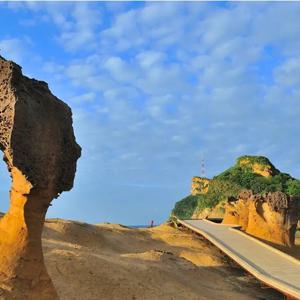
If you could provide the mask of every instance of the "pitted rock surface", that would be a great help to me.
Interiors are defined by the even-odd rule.
[[[0,131],[0,146],[5,156],[9,169],[16,167],[26,176],[28,181],[36,188],[46,188],[51,185],[55,194],[72,189],[74,176],[76,169],[76,162],[80,154],[80,148],[75,141],[72,125],[72,116],[71,109],[63,102],[51,94],[47,84],[44,82],[28,78],[22,75],[21,68],[12,62],[8,62],[0,58],[0,120],[1,124]]]
[[[57,295],[44,266],[41,244],[41,235],[46,212],[52,200],[60,195],[64,191],[72,189],[76,168],[76,164],[81,152],[80,146],[76,143],[72,125],[72,113],[69,107],[50,92],[47,83],[23,76],[21,67],[14,63],[6,60],[0,56],[0,147],[4,154],[4,158],[12,179],[10,195],[10,207],[8,212],[0,221],[0,299],[56,299]]]
[[[248,190],[243,190],[236,199],[229,199],[225,207],[225,213],[223,221],[224,224],[239,224],[247,233],[274,243],[289,246],[293,246],[295,243],[295,235],[298,221],[300,217],[300,198],[291,196],[281,192],[268,193],[263,195],[255,194]]]

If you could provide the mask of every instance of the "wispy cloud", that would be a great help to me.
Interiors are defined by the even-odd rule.
[[[97,3],[29,4],[13,6],[13,13],[30,12],[39,27],[50,29],[49,44],[53,52],[41,53],[38,36],[31,37],[34,42],[30,50],[37,53],[41,63],[36,71],[38,75],[42,74],[56,93],[73,106],[76,133],[83,148],[83,157],[79,164],[77,186],[74,192],[77,200],[83,197],[85,189],[90,189],[94,207],[111,207],[116,199],[129,200],[132,210],[136,203],[131,197],[143,202],[143,208],[136,222],[142,223],[153,203],[165,203],[164,210],[157,218],[166,217],[175,200],[188,193],[190,177],[200,173],[200,156],[205,155],[207,163],[207,175],[212,176],[232,164],[236,156],[247,153],[268,155],[279,168],[299,177],[299,140],[295,138],[300,129],[298,118],[300,111],[299,99],[300,93],[300,24],[298,20],[300,9],[299,3],[212,3],[138,3],[134,5],[123,3],[101,4]],[[6,53],[13,53],[20,60],[23,54],[13,41],[0,36],[4,48],[6,39]],[[137,196],[134,187],[147,188],[147,193]],[[149,192],[149,186],[158,187],[154,193]],[[174,185],[173,193],[168,187]],[[23,62],[30,64],[30,58]]]
[[[23,45],[23,41],[17,38],[9,38],[7,39],[0,39],[0,54],[6,57],[11,60],[15,61],[20,64],[22,63],[23,57],[24,48]]]

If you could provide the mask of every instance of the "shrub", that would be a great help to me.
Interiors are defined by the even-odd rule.
[[[288,180],[287,184],[287,188],[288,194],[293,195],[300,196],[300,182],[299,180],[291,179],[289,180]]]
[[[231,196],[236,197],[242,189],[249,189],[256,193],[261,194],[269,192],[281,191],[290,195],[300,196],[300,181],[294,178],[288,174],[279,172],[266,157],[258,156],[242,156],[237,160],[237,164],[217,176],[215,176],[209,185],[208,193],[194,196],[191,195],[176,203],[175,207],[172,213],[181,218],[190,218],[196,209],[200,212],[206,208],[212,208],[222,201],[224,201]],[[275,176],[264,177],[259,174],[254,173],[248,165],[240,165],[240,160],[246,159],[252,163],[258,163],[262,165],[269,165],[274,171]]]
[[[173,208],[172,214],[182,219],[187,219],[191,218],[197,206],[198,202],[198,198],[199,197],[190,195],[180,201],[178,201],[175,205],[174,210]]]

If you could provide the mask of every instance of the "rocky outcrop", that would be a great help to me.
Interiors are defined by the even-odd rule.
[[[191,191],[191,195],[206,194],[208,191],[209,187],[210,179],[209,179],[202,177],[196,177],[196,176],[192,178]]]
[[[76,164],[82,149],[76,144],[72,126],[72,116],[71,109],[63,102],[51,94],[47,83],[28,78],[22,75],[21,67],[0,57],[0,146],[12,180],[10,195],[10,207],[7,213],[0,221],[0,299],[56,299],[57,295],[44,264],[41,242],[41,235],[46,213],[51,201],[62,193],[72,188],[76,169]]]
[[[207,218],[214,219],[223,219],[225,210],[224,207],[225,203],[223,202],[222,202],[211,208],[207,208],[199,210],[197,208],[194,212],[192,216],[192,219],[209,219]]]
[[[238,198],[230,198],[225,206],[225,213],[223,223],[228,224],[238,224],[248,233],[259,238],[278,244],[289,246],[293,246],[295,243],[295,235],[298,221],[300,217],[300,197],[290,196],[281,192],[268,193],[263,195],[256,194],[255,196],[250,190],[244,190],[239,194]]]
[[[279,172],[273,165],[266,157],[248,156],[241,156],[237,161],[237,165],[240,167],[244,168],[248,168],[254,173],[260,175],[264,177],[271,177],[279,173]]]

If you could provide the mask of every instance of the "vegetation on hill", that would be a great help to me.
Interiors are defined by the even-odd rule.
[[[249,165],[258,164],[262,166],[270,166],[273,170],[277,170],[267,157],[261,156],[255,156],[245,155],[238,158],[237,157],[236,165],[241,166],[239,165],[243,165],[243,162],[247,161]],[[277,171],[279,172],[278,169]]]
[[[206,208],[212,208],[229,197],[236,197],[242,189],[249,189],[256,193],[262,194],[268,192],[281,191],[290,195],[300,196],[300,181],[285,173],[281,172],[275,168],[268,158],[260,156],[242,156],[237,159],[236,165],[230,168],[213,178],[210,183],[208,192],[206,194],[190,195],[175,204],[172,214],[183,219],[191,218],[195,210],[200,211],[204,210]],[[270,172],[271,176],[263,176],[260,174],[254,172],[252,166],[254,165],[262,169],[267,168]]]

